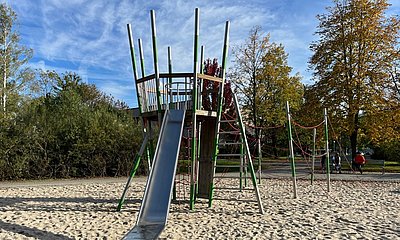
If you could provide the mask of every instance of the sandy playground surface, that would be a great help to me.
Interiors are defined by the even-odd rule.
[[[319,180],[312,185],[307,180],[298,180],[298,199],[293,199],[292,179],[264,179],[260,188],[265,211],[264,215],[259,214],[253,191],[216,192],[216,198],[226,198],[231,200],[215,200],[212,208],[207,208],[207,201],[201,200],[195,205],[197,210],[189,211],[187,201],[183,200],[172,203],[167,226],[160,238],[169,239],[400,239],[400,181],[393,182],[379,181],[331,181],[331,192],[326,193],[327,185],[325,181]],[[121,212],[114,211],[126,180],[122,178],[79,180],[38,181],[9,183],[0,183],[0,239],[120,239],[134,226],[145,184],[145,178],[134,178],[126,204]],[[187,194],[182,188],[178,195],[184,198]],[[232,183],[232,179],[219,183],[220,186]]]

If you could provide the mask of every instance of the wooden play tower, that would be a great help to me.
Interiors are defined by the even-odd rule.
[[[214,197],[214,191],[224,191],[215,187],[214,181],[219,177],[215,170],[220,166],[217,162],[225,157],[237,157],[237,164],[225,165],[223,167],[237,168],[236,173],[225,177],[242,179],[245,172],[250,174],[246,177],[251,180],[252,188],[260,213],[264,213],[250,152],[246,137],[246,132],[235,95],[233,97],[236,113],[234,119],[222,119],[223,113],[225,76],[229,41],[229,20],[225,25],[225,29],[221,71],[217,76],[210,76],[203,72],[204,50],[202,46],[199,55],[199,9],[195,9],[195,20],[193,58],[193,68],[191,72],[181,73],[173,73],[171,48],[168,46],[168,73],[159,73],[155,15],[153,9],[150,13],[151,20],[154,73],[147,76],[145,72],[142,40],[138,39],[138,46],[140,58],[141,77],[138,73],[131,27],[128,23],[128,31],[132,64],[141,123],[143,127],[143,143],[139,152],[136,156],[134,166],[117,209],[120,210],[130,183],[141,161],[149,154],[148,163],[150,169],[154,163],[154,153],[151,139],[155,126],[161,127],[165,113],[173,109],[185,110],[183,134],[187,134],[190,155],[186,160],[190,165],[190,200],[190,209],[194,209],[196,199],[208,199],[210,208]],[[219,130],[222,124],[229,123],[237,126],[235,134],[239,136],[236,141],[227,141],[225,135],[233,132]],[[240,153],[225,152],[221,153],[218,149],[223,145],[239,145]],[[213,90],[203,88],[205,80],[214,85]],[[203,103],[206,98],[214,103],[205,108]]]

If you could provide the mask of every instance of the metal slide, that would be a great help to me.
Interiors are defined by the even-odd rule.
[[[155,239],[160,235],[166,224],[171,200],[171,196],[176,169],[185,115],[185,110],[167,110],[165,113],[159,137],[151,171],[149,176],[137,221],[135,227],[125,235],[124,239]]]

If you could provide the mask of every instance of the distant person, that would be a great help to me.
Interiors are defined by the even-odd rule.
[[[333,156],[333,162],[332,160],[333,167],[331,171],[331,173],[334,171],[336,171],[336,173],[341,173],[341,158],[339,154],[339,153],[336,152]]]
[[[366,162],[365,158],[361,152],[356,152],[356,155],[352,163],[354,164],[352,164],[353,166],[353,170],[356,169],[362,174],[363,173],[362,168],[362,167]]]
[[[324,154],[323,156],[322,154],[321,161],[321,169],[322,173],[325,173],[326,165],[326,154]]]

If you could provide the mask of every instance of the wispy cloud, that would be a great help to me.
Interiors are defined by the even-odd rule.
[[[308,81],[311,75],[307,70],[307,62],[312,53],[308,49],[311,41],[316,40],[313,34],[318,23],[315,16],[325,11],[325,7],[331,5],[331,0],[312,1],[308,0],[260,0],[186,1],[182,0],[170,1],[124,0],[117,1],[97,0],[34,0],[30,1],[14,0],[9,2],[18,15],[23,43],[34,49],[35,56],[30,65],[37,68],[55,69],[60,72],[75,71],[90,83],[96,84],[103,91],[125,101],[133,107],[137,104],[134,94],[134,85],[132,79],[130,57],[126,28],[127,22],[132,24],[136,50],[138,54],[136,39],[143,38],[147,73],[152,72],[152,54],[150,20],[149,11],[154,8],[156,12],[158,51],[160,70],[167,71],[167,47],[171,45],[173,54],[173,66],[175,71],[186,72],[192,70],[193,54],[194,8],[200,7],[200,43],[206,47],[206,57],[221,57],[225,20],[231,20],[230,46],[243,43],[247,37],[250,29],[259,24],[265,32],[270,32],[272,41],[284,44],[286,50],[289,54],[289,64],[304,76],[304,81]],[[396,0],[391,0],[397,13],[400,7]]]

